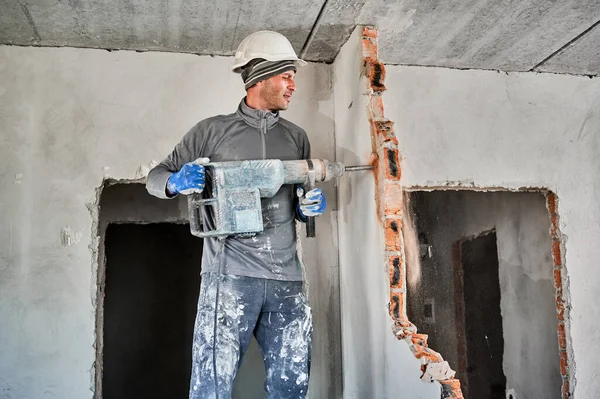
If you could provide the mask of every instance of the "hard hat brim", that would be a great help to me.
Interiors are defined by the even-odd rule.
[[[232,66],[232,71],[235,73],[241,73],[244,66],[254,59],[261,58],[265,59],[269,61],[283,61],[290,60],[294,62],[298,68],[302,67],[307,65],[307,62],[303,60],[298,58],[292,59],[288,56],[277,59],[279,57],[273,57],[272,55],[262,54],[255,54],[255,56],[243,62],[238,62]]]

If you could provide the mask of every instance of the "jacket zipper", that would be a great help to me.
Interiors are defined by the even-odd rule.
[[[262,159],[266,159],[266,136],[267,132],[266,123],[266,117],[262,118],[261,119],[261,132],[262,154]]]

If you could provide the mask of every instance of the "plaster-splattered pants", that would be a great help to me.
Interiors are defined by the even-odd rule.
[[[264,360],[267,374],[265,386],[268,399],[294,399],[307,397],[312,329],[312,318],[307,299],[302,290],[302,282],[290,282],[229,275],[222,275],[219,290],[219,302],[215,312],[217,290],[217,273],[204,273],[202,280],[193,340],[192,371],[189,399],[216,399],[227,399],[231,397],[233,381],[254,332]]]

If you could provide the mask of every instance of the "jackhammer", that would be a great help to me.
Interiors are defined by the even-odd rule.
[[[272,198],[284,184],[302,185],[304,190],[298,190],[298,196],[313,189],[316,182],[324,182],[340,177],[346,172],[373,169],[371,165],[357,166],[346,166],[341,163],[318,159],[283,161],[275,159],[255,160],[207,163],[203,165],[209,178],[212,182],[210,192],[203,194],[196,193],[188,196],[188,205],[191,233],[198,237],[252,236],[263,231],[263,222],[261,204],[261,198]],[[201,213],[206,206],[215,207],[215,228],[207,231],[202,229]],[[306,227],[307,237],[315,237],[315,217],[308,217]]]

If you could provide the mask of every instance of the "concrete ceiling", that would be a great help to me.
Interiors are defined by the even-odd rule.
[[[26,0],[0,0],[0,43],[37,46],[64,46],[115,49],[148,50],[221,55],[231,55],[241,40],[251,32],[262,29],[276,30],[286,35],[298,51],[305,49],[305,59],[330,63],[357,24],[370,24],[380,27],[380,56],[385,63],[519,71],[538,71],[590,75],[600,75],[600,0],[287,0],[283,1],[253,0]]]

